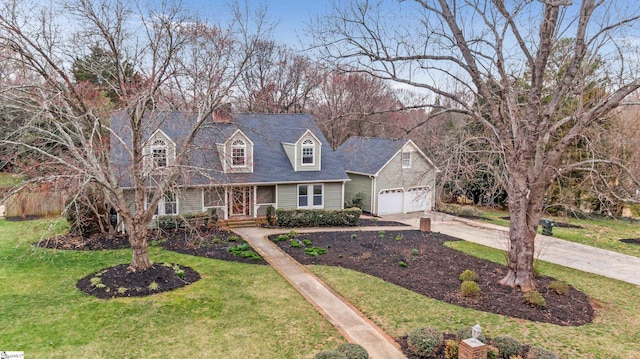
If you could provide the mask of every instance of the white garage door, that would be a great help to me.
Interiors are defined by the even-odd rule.
[[[378,208],[377,215],[380,216],[391,214],[402,213],[403,211],[403,200],[404,194],[403,190],[399,189],[392,189],[388,190],[383,190],[379,192],[378,199]]]
[[[406,212],[410,212],[423,211],[431,208],[431,198],[430,191],[428,187],[419,187],[415,188],[410,188],[406,193],[406,201],[405,199]]]

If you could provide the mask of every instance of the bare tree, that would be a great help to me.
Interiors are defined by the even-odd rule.
[[[456,103],[455,111],[467,116],[483,126],[498,150],[503,169],[511,220],[508,272],[500,283],[526,291],[535,288],[533,261],[535,236],[542,213],[545,194],[554,179],[574,169],[608,159],[590,158],[575,162],[565,155],[568,148],[593,125],[606,122],[622,101],[640,86],[635,55],[638,47],[634,37],[638,30],[640,9],[636,2],[581,0],[508,1],[462,0],[415,0],[394,2],[351,1],[343,7],[336,6],[332,14],[319,19],[314,28],[317,45],[325,57],[345,67],[410,86]],[[560,44],[567,47],[560,68],[551,56]],[[585,101],[593,82],[607,90]],[[593,74],[585,64],[594,63],[596,57],[606,65]]]
[[[299,113],[307,110],[307,104],[313,92],[318,89],[321,79],[321,72],[317,65],[305,56],[295,53],[294,50],[284,45],[278,45],[275,41],[258,39],[255,45],[255,50],[249,60],[251,65],[250,70],[244,73],[240,88],[239,107],[249,112],[256,113]]]
[[[27,112],[28,116],[20,130],[1,140],[3,144],[20,146],[39,158],[58,165],[49,173],[70,175],[80,183],[92,183],[98,186],[126,224],[132,249],[131,271],[143,271],[151,267],[147,241],[148,227],[158,203],[185,170],[187,154],[199,129],[221,105],[227,102],[227,97],[247,68],[253,45],[261,35],[263,13],[253,14],[234,7],[234,17],[219,25],[204,22],[177,6],[170,6],[163,2],[159,7],[147,7],[141,3],[118,0],[74,0],[62,6],[40,7],[37,2],[10,0],[2,3],[0,10],[0,44],[5,60],[38,76],[35,80],[3,88],[0,102],[8,98],[13,106]],[[174,162],[162,172],[149,172],[145,165],[144,145],[159,123],[156,114],[164,110],[177,110],[191,112],[192,122],[176,123],[175,126],[189,126],[182,131],[185,135],[176,151]],[[96,97],[96,89],[74,79],[70,68],[80,54],[85,54],[96,46],[104,50],[101,64],[109,64],[109,76],[104,76],[105,66],[84,66],[83,71],[100,77],[100,88],[116,99],[123,128],[111,128],[102,94]],[[111,147],[118,147],[128,163],[124,168],[115,165],[108,152]],[[124,189],[121,181],[125,175],[130,181],[130,190]],[[247,21],[254,16],[254,26]],[[133,201],[126,195],[132,192]]]

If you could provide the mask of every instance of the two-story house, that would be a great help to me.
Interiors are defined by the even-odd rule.
[[[344,200],[344,185],[349,179],[337,155],[333,152],[312,116],[301,114],[236,114],[216,117],[202,127],[195,138],[183,164],[174,190],[167,192],[157,207],[156,214],[180,214],[204,211],[214,209],[220,218],[225,220],[241,217],[253,218],[265,215],[267,207],[294,209],[343,209]],[[150,119],[143,149],[145,171],[148,171],[151,186],[154,174],[162,174],[163,168],[175,165],[176,150],[182,146],[194,121],[188,114],[177,112],[156,114]],[[111,153],[113,166],[119,177],[120,185],[132,194],[132,182],[128,170],[131,160],[123,144],[130,140],[124,126],[125,120],[120,113],[112,116],[112,130],[119,135],[123,142],[112,140]]]

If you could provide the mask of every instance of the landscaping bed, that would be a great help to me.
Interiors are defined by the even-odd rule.
[[[442,234],[413,231],[379,231],[330,232],[298,234],[295,238],[283,239],[284,237],[270,236],[280,247],[302,264],[309,264],[339,266],[375,276],[423,295],[457,305],[518,318],[567,326],[576,326],[590,323],[594,316],[594,311],[587,296],[569,285],[567,295],[559,295],[546,287],[553,282],[553,278],[545,277],[536,278],[539,290],[547,305],[543,308],[534,307],[526,303],[519,289],[502,286],[497,282],[506,275],[506,267],[468,255],[445,246],[445,242],[459,240]],[[459,291],[460,287],[459,275],[468,268],[478,274],[477,282],[481,292],[478,298],[470,298],[462,296]]]

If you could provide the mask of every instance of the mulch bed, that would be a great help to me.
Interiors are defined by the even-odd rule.
[[[80,235],[72,234],[67,234],[67,235],[44,239],[34,244],[37,246],[45,248],[65,250],[91,251],[96,250],[110,250],[126,248],[130,248],[129,240],[127,235],[117,235],[113,238],[107,238],[102,235],[95,235],[88,237],[84,237]]]
[[[558,295],[546,288],[554,279],[547,277],[537,278],[538,287],[547,304],[544,309],[538,309],[525,303],[519,290],[497,284],[506,274],[506,267],[492,262],[474,257],[444,246],[445,242],[459,240],[442,234],[413,231],[382,231],[366,232],[357,232],[333,232],[300,234],[297,239],[310,239],[313,246],[328,248],[328,253],[314,257],[304,253],[303,248],[291,248],[289,241],[277,242],[280,247],[301,263],[340,266],[375,276],[423,295],[456,305],[518,318],[567,326],[576,326],[590,323],[594,316],[594,311],[587,296],[570,286],[568,295]],[[464,297],[459,294],[460,283],[457,276],[466,269],[474,270],[478,275],[481,294],[477,300]],[[407,266],[401,266],[401,262]]]
[[[107,268],[87,276],[79,280],[76,285],[78,289],[90,295],[103,299],[118,297],[132,297],[147,296],[153,294],[174,290],[195,282],[201,278],[199,274],[189,267],[184,266],[171,263],[166,264],[158,263],[154,263],[151,268],[142,272],[132,272],[129,268],[129,264],[122,264]]]
[[[359,221],[358,226],[364,227],[367,226],[408,226],[407,224],[399,222],[379,220],[375,218],[360,218]]]

